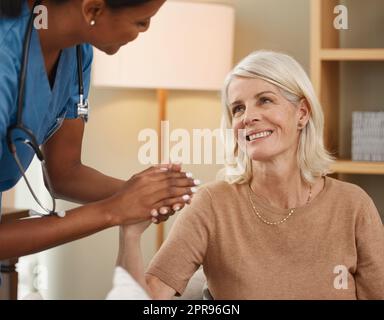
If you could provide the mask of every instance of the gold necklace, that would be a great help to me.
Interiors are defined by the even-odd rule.
[[[273,222],[267,220],[259,213],[254,204],[252,200],[251,193],[253,191],[250,185],[248,185],[249,187],[249,199],[252,206],[253,210],[258,218],[264,223],[268,225],[278,225],[284,223],[287,219],[291,217],[294,212],[296,208],[293,208],[289,209],[289,211],[288,215],[283,218],[283,219],[279,221]],[[312,189],[311,183],[309,186],[309,195],[307,199],[306,204],[307,205],[311,199]]]

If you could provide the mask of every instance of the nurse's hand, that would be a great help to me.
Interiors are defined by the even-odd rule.
[[[171,170],[163,167],[151,167],[142,172],[133,176],[127,181],[122,189],[113,196],[103,201],[108,218],[112,225],[133,224],[152,219],[151,212],[154,208],[161,208],[165,207],[170,208],[177,206],[183,206],[190,201],[198,181],[196,181],[184,172]]]
[[[151,210],[152,222],[156,224],[167,221],[169,217],[173,215],[177,212],[181,210],[185,205],[186,204],[190,204],[193,197],[193,192],[194,194],[197,190],[196,188],[192,188],[192,194],[189,200],[188,200],[184,203],[179,203],[175,204],[171,207],[167,207],[155,208]],[[173,163],[169,164],[162,164],[157,166],[160,168],[166,168],[169,170],[176,172],[180,172],[181,170],[181,164]],[[194,178],[194,182],[195,186],[200,185],[200,180]],[[188,177],[192,177],[192,173],[187,173]]]

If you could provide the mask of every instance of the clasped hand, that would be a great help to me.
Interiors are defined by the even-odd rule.
[[[177,211],[181,210],[186,204],[190,203],[192,197],[196,190],[196,186],[200,184],[200,181],[192,178],[192,174],[181,171],[181,165],[175,164],[161,165],[151,167],[139,173],[134,175],[127,181],[122,189],[109,200],[110,207],[112,212],[113,225],[131,225],[143,222],[150,222],[159,223],[165,221]]]

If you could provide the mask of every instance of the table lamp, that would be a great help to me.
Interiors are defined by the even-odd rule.
[[[166,106],[168,90],[194,90],[217,91],[221,89],[225,77],[232,67],[233,57],[234,31],[234,9],[228,5],[187,1],[168,1],[160,9],[158,13],[152,18],[151,25],[148,31],[140,35],[138,39],[121,48],[117,55],[109,56],[95,49],[94,56],[92,82],[94,86],[154,89],[157,90],[158,110],[158,132],[161,137],[161,124],[167,117]],[[164,226],[160,224],[157,230],[157,247],[159,248],[164,238]],[[158,158],[160,163],[168,157],[162,153],[163,138],[159,139]]]

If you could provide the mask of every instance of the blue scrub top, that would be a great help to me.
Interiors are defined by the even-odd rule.
[[[72,119],[77,117],[77,105],[79,101],[77,69],[76,48],[72,47],[62,50],[57,68],[56,76],[53,88],[51,90],[45,67],[37,30],[33,29],[30,48],[27,72],[25,94],[22,118],[24,123],[35,135],[39,144],[43,144],[59,127],[63,119]],[[6,139],[7,128],[16,122],[17,108],[17,98],[21,65],[23,41],[30,13],[26,0],[23,5],[22,14],[16,18],[0,18],[0,136],[1,140],[0,147],[0,208],[1,206],[1,192],[11,188],[17,183],[21,175],[12,156],[8,150]],[[82,44],[84,93],[86,98],[88,96],[90,79],[91,66],[93,55],[92,47],[88,44]],[[31,162],[34,154],[30,148],[23,148],[20,157],[25,169]]]

